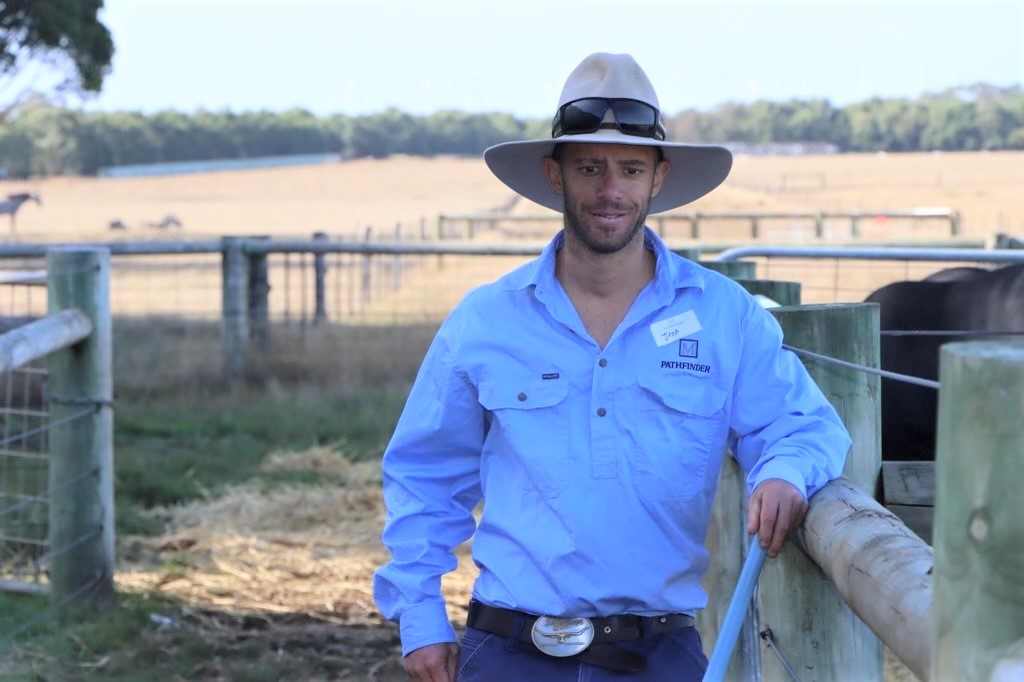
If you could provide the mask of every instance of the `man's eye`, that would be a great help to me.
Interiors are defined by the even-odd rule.
[[[585,166],[580,168],[581,172],[588,175],[591,175],[597,172],[597,166]]]
[[[632,177],[638,176],[642,174],[642,169],[636,168],[627,168],[624,173],[628,176],[634,176]]]

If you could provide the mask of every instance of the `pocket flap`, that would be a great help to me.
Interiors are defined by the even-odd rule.
[[[526,410],[553,406],[565,399],[568,393],[568,382],[564,378],[545,380],[536,375],[526,377],[522,374],[505,374],[489,376],[479,384],[479,401],[483,407],[489,410],[504,409],[521,409]]]
[[[726,391],[715,386],[702,384],[692,381],[677,381],[677,383],[670,383],[663,381],[654,381],[648,377],[640,376],[639,381],[640,386],[660,403],[679,412],[705,417],[709,417],[719,412],[724,406],[727,395]]]

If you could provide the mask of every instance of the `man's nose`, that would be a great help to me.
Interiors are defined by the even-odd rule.
[[[598,195],[602,198],[613,198],[621,195],[622,187],[622,178],[613,172],[608,172],[603,175],[598,187]]]

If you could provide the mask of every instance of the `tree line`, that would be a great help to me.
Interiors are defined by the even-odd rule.
[[[173,111],[144,114],[136,112],[88,112],[60,106],[38,95],[10,108],[0,120],[0,174],[18,178],[66,174],[95,175],[104,167],[133,164],[305,154],[336,153],[347,159],[365,157],[381,158],[396,154],[423,155],[479,155],[487,146],[510,140],[548,137],[550,120],[522,120],[508,114],[444,111],[420,117],[392,109],[371,115],[318,117],[302,109],[279,112],[198,112],[190,114]],[[688,109],[666,118],[670,139],[687,142],[736,144],[809,143],[829,145],[840,151],[951,151],[1024,149],[1024,93],[1019,85],[1003,88],[981,84],[909,100],[876,98],[839,108],[824,100],[759,101],[749,104],[724,104],[704,112]]]

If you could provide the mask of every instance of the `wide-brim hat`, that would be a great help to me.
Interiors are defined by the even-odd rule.
[[[615,128],[600,128],[594,132],[562,135],[551,139],[509,142],[496,145],[485,150],[484,159],[491,171],[515,192],[541,205],[559,212],[564,211],[564,199],[548,183],[543,167],[543,157],[551,155],[557,143],[577,143],[619,144],[658,147],[671,166],[658,195],[651,199],[649,213],[659,213],[685,205],[707,194],[723,182],[731,169],[732,153],[723,146],[675,143],[648,137],[625,134]],[[587,98],[612,98],[636,100],[648,104],[660,113],[659,101],[651,83],[634,58],[626,54],[595,53],[587,57],[569,76],[562,91],[558,107]]]

